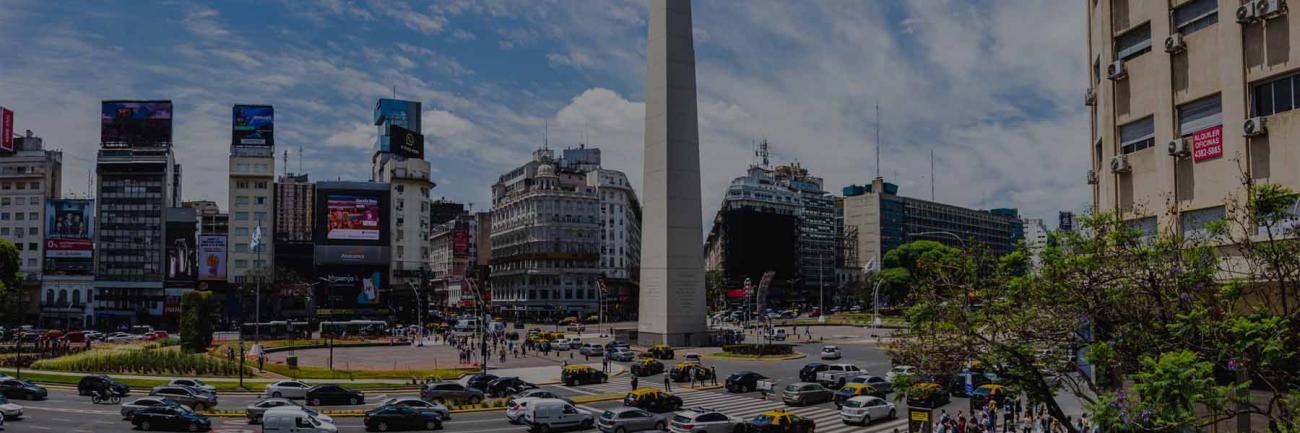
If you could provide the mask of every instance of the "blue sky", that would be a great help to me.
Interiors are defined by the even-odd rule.
[[[83,193],[97,143],[100,99],[171,99],[175,105],[175,148],[183,166],[185,200],[211,199],[225,206],[230,106],[237,103],[274,104],[278,151],[291,150],[289,171],[299,172],[297,149],[303,148],[302,169],[317,179],[367,179],[375,131],[369,120],[375,99],[393,95],[423,102],[426,155],[434,168],[435,196],[488,207],[490,184],[543,143],[543,125],[549,125],[551,147],[575,146],[585,133],[589,145],[603,148],[607,167],[626,171],[636,186],[640,184],[646,1],[526,0],[413,2],[375,1],[63,2],[7,0],[0,12],[0,104],[16,111],[16,130],[30,129],[65,152],[65,193]],[[907,195],[929,198],[929,151],[936,151],[936,199],[972,207],[1018,207],[1028,215],[1054,220],[1056,210],[1086,207],[1087,123],[1082,98],[1087,71],[1081,3],[1058,1],[695,1],[695,28],[706,221],[712,217],[726,184],[752,161],[752,141],[767,138],[778,161],[800,161],[837,193],[847,183],[866,183],[874,175],[875,103],[882,105],[882,172]]]

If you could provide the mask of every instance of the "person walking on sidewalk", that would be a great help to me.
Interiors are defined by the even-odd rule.
[[[638,389],[638,377],[634,375],[633,375],[631,379],[631,386],[632,390],[634,390]]]
[[[668,374],[664,374],[664,387],[666,392],[671,392],[671,381]]]
[[[712,385],[714,386],[718,386],[716,370],[716,366],[710,366]]]

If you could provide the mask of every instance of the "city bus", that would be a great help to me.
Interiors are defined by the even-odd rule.
[[[272,321],[263,323],[246,323],[242,325],[242,332],[245,339],[255,338],[253,336],[259,336],[263,339],[279,339],[302,338],[309,338],[311,328],[308,322]]]
[[[348,321],[321,321],[319,329],[321,337],[330,336],[336,337],[345,335],[348,336],[383,336],[387,335],[388,329],[388,325],[385,321],[371,320],[352,320]]]

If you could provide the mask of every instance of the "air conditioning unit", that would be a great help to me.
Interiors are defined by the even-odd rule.
[[[1172,33],[1165,39],[1164,46],[1165,52],[1172,54],[1180,53],[1186,50],[1186,46],[1182,33]]]
[[[1132,168],[1127,158],[1126,153],[1114,156],[1110,162],[1110,166],[1112,173],[1130,173]]]
[[[1262,136],[1266,134],[1265,118],[1261,117],[1253,117],[1246,120],[1243,125],[1243,135],[1246,137],[1253,137]]]
[[[1168,151],[1169,155],[1177,158],[1191,155],[1191,147],[1189,141],[1183,137],[1178,139],[1175,139],[1168,142]]]
[[[1286,14],[1287,10],[1287,6],[1285,0],[1258,0],[1254,2],[1255,4],[1255,12],[1257,17],[1263,19],[1271,19]]]
[[[1127,73],[1123,59],[1117,60],[1107,66],[1107,74],[1109,79],[1114,80],[1124,79],[1127,75]]]
[[[1096,93],[1093,87],[1088,87],[1085,93],[1085,105],[1092,106],[1096,104]]]
[[[1087,184],[1092,185],[1098,184],[1099,181],[1096,172],[1093,170],[1087,170]]]
[[[1256,2],[1252,1],[1240,6],[1236,11],[1236,19],[1239,24],[1250,24],[1259,18],[1257,11]]]

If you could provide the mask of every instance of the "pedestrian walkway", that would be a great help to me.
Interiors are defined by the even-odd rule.
[[[705,407],[748,420],[766,411],[782,408],[814,421],[817,433],[876,432],[888,432],[895,428],[906,429],[905,409],[900,409],[895,419],[881,420],[864,427],[842,423],[838,412],[831,407],[796,407],[783,405],[778,396],[769,396],[768,400],[751,397],[747,394],[736,394],[707,391],[673,393],[683,399],[683,408]]]

